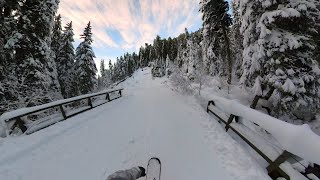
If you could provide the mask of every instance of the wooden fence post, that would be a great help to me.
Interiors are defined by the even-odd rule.
[[[226,127],[225,126],[226,132],[227,132],[230,127],[230,125],[232,122],[234,118],[237,119],[239,119],[235,117],[238,117],[236,116],[232,114],[231,114],[227,122]]]
[[[281,170],[279,166],[284,162],[290,158],[292,154],[289,152],[285,150],[276,160],[271,163],[270,164],[267,168],[267,169],[269,176],[275,179],[279,177],[283,177],[288,180],[290,180],[290,178],[286,173]]]
[[[110,97],[108,92],[106,95],[106,100],[110,101]]]
[[[240,118],[239,116],[235,116],[235,122],[238,123]]]
[[[88,97],[88,104],[92,109],[93,107],[92,102],[90,97]]]
[[[62,105],[60,103],[59,107],[64,119],[65,119],[66,121],[67,117]]]
[[[13,126],[12,125],[13,130],[12,128],[13,131],[14,127],[16,127],[20,128],[23,133],[27,130],[27,126],[26,128],[24,121],[20,118],[22,117],[17,117],[15,122]]]
[[[210,104],[215,105],[214,101],[209,101],[207,107],[207,114],[209,111],[209,106],[212,105]]]

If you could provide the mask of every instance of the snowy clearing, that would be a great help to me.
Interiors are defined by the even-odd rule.
[[[246,150],[226,133],[219,123],[212,119],[194,99],[181,96],[173,91],[164,79],[151,80],[149,69],[144,71],[139,71],[120,85],[125,88],[122,98],[86,112],[27,136],[12,137],[0,139],[0,179],[8,179],[12,180],[57,179],[105,179],[110,174],[118,170],[140,165],[145,167],[149,158],[155,156],[159,157],[162,162],[162,179],[188,180],[201,179],[232,179],[257,180],[270,179],[267,174],[249,154]]]

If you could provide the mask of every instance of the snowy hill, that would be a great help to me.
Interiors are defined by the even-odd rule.
[[[163,163],[162,179],[181,179],[186,180],[191,179],[269,179],[265,169],[261,168],[248,152],[227,134],[222,127],[207,114],[200,105],[191,98],[184,97],[171,90],[169,83],[164,79],[151,80],[150,69],[144,71],[140,70],[119,86],[125,88],[123,98],[106,104],[30,135],[0,139],[0,179],[8,179],[12,180],[19,179],[44,179],[48,180],[53,179],[105,179],[108,175],[117,170],[139,165],[146,166],[147,160],[153,156],[159,157]]]

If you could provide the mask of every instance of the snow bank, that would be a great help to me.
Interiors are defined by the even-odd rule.
[[[243,118],[259,125],[264,129],[271,133],[275,138],[283,147],[286,150],[305,159],[305,160],[319,164],[320,164],[320,158],[319,154],[320,150],[320,136],[314,133],[307,124],[301,125],[293,125],[257,111],[253,109],[247,107],[235,101],[216,96],[212,96],[216,107],[223,111]]]

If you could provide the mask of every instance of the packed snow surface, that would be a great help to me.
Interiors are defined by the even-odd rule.
[[[260,167],[242,147],[226,133],[219,123],[207,114],[204,109],[192,97],[185,97],[171,90],[170,86],[165,79],[159,79],[151,80],[150,69],[139,71],[130,78],[118,86],[125,88],[122,98],[103,105],[59,123],[29,135],[4,138],[0,138],[0,180],[28,180],[43,179],[47,180],[68,179],[87,180],[106,179],[108,175],[118,170],[130,168],[134,166],[146,166],[149,158],[156,156],[162,160],[162,171],[161,178],[165,180],[192,180],[199,179],[203,180],[222,179],[226,180],[241,179],[246,180],[250,179],[255,180],[270,179],[264,169]]]

